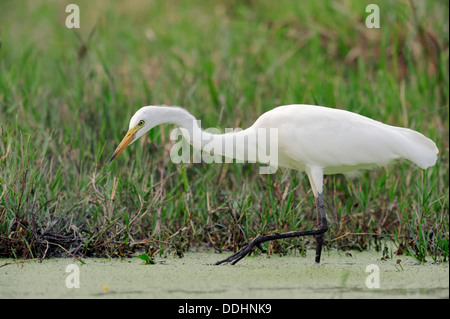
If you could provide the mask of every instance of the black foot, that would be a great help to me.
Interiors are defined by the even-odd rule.
[[[314,230],[309,230],[294,232],[290,232],[286,233],[269,235],[263,236],[259,236],[251,241],[240,250],[224,260],[219,261],[214,265],[219,265],[223,263],[230,263],[233,265],[238,262],[251,252],[251,251],[255,246],[263,252],[266,252],[262,249],[261,244],[267,241],[288,238],[310,235],[315,236],[316,240],[316,251],[315,262],[320,263],[321,254],[323,243],[323,235],[328,229],[327,221],[325,211],[325,206],[323,200],[323,194],[319,193],[318,197],[316,197],[316,205],[318,217],[318,229]]]
[[[270,235],[262,236],[257,237],[251,241],[240,250],[224,260],[219,261],[214,265],[219,265],[223,263],[230,263],[233,265],[235,264],[245,257],[254,247],[258,247],[263,253],[264,251],[261,246],[261,244],[267,241],[288,238],[310,235],[317,236],[318,238],[322,238],[322,240],[319,239],[317,243],[316,256],[316,262],[320,262],[320,253],[322,248],[323,238],[323,234],[327,231],[327,227],[322,227],[316,230],[309,230],[297,232],[291,232],[287,233]]]
[[[229,257],[223,260],[216,262],[215,265],[219,265],[223,263],[231,263],[231,266],[235,264],[245,257],[255,246],[259,248],[262,252],[266,252],[261,246],[261,240],[264,236],[261,236],[254,239],[247,244],[237,252],[235,253]]]

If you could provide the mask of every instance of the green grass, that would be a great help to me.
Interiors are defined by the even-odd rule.
[[[384,249],[382,239],[393,240],[401,253],[411,254],[419,260],[447,261],[449,234],[449,92],[448,3],[441,1],[415,1],[415,10],[408,1],[380,2],[381,29],[367,29],[364,23],[366,2],[361,1],[168,1],[142,2],[77,1],[81,11],[81,29],[76,31],[65,28],[65,3],[61,1],[1,1],[0,10],[0,257],[39,258],[68,253],[83,256],[180,255],[191,247],[213,247],[218,250],[236,249],[258,234],[315,228],[314,200],[306,177],[296,172],[282,169],[272,176],[259,175],[257,164],[174,164],[169,160],[171,125],[156,128],[132,146],[110,165],[104,165],[128,128],[129,118],[140,106],[154,104],[182,105],[201,120],[203,128],[248,127],[262,113],[278,105],[295,103],[316,104],[346,109],[392,125],[407,126],[423,133],[435,141],[440,151],[437,165],[424,171],[406,162],[362,174],[356,180],[334,175],[325,178],[325,198],[330,230],[326,234],[326,247],[341,249]],[[304,252],[315,241],[308,237],[266,244],[272,253]]]

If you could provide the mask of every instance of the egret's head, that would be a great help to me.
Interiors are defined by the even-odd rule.
[[[154,106],[144,106],[136,112],[130,120],[129,129],[127,133],[111,157],[110,161],[113,161],[127,146],[131,144],[155,126],[165,123],[175,124],[184,127],[191,126],[196,123],[194,118],[189,112],[182,108],[170,106]]]
[[[142,136],[146,132],[151,129],[154,125],[151,124],[151,119],[149,110],[150,111],[149,107],[144,107],[137,111],[130,120],[129,129],[125,136],[120,143],[116,149],[111,157],[110,161],[113,161],[127,146],[131,144]]]

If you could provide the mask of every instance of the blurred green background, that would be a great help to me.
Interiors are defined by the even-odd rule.
[[[191,247],[235,250],[257,234],[315,228],[314,202],[307,179],[294,171],[280,170],[274,175],[259,175],[257,164],[172,164],[169,158],[171,125],[156,128],[132,146],[110,165],[103,165],[128,129],[128,120],[141,105],[162,104],[183,106],[200,119],[203,127],[232,128],[250,126],[261,113],[283,104],[315,104],[345,109],[393,125],[410,127],[421,132],[435,141],[440,151],[438,165],[425,171],[405,163],[362,174],[357,180],[332,175],[325,179],[325,197],[330,227],[325,239],[328,249],[383,249],[382,239],[392,240],[400,253],[412,254],[419,260],[448,260],[449,48],[449,6],[447,1],[378,1],[380,12],[380,28],[370,29],[365,26],[367,1],[348,0],[334,1],[136,1],[29,1],[1,0],[0,9],[0,257],[39,258],[70,253],[88,256],[130,256],[144,251],[151,255],[181,254]],[[271,253],[298,252],[305,255],[313,237],[266,243]],[[80,7],[80,29],[66,29],[66,6],[74,2]]]

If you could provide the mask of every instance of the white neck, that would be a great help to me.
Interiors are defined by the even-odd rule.
[[[229,158],[235,158],[241,160],[246,160],[248,156],[254,156],[246,153],[250,151],[256,150],[256,138],[255,131],[251,127],[245,130],[233,130],[232,132],[223,134],[212,134],[201,129],[195,117],[183,108],[177,107],[160,106],[158,109],[158,117],[159,121],[156,125],[167,123],[175,124],[181,127],[184,137],[196,148],[208,151],[217,155],[225,156]]]

